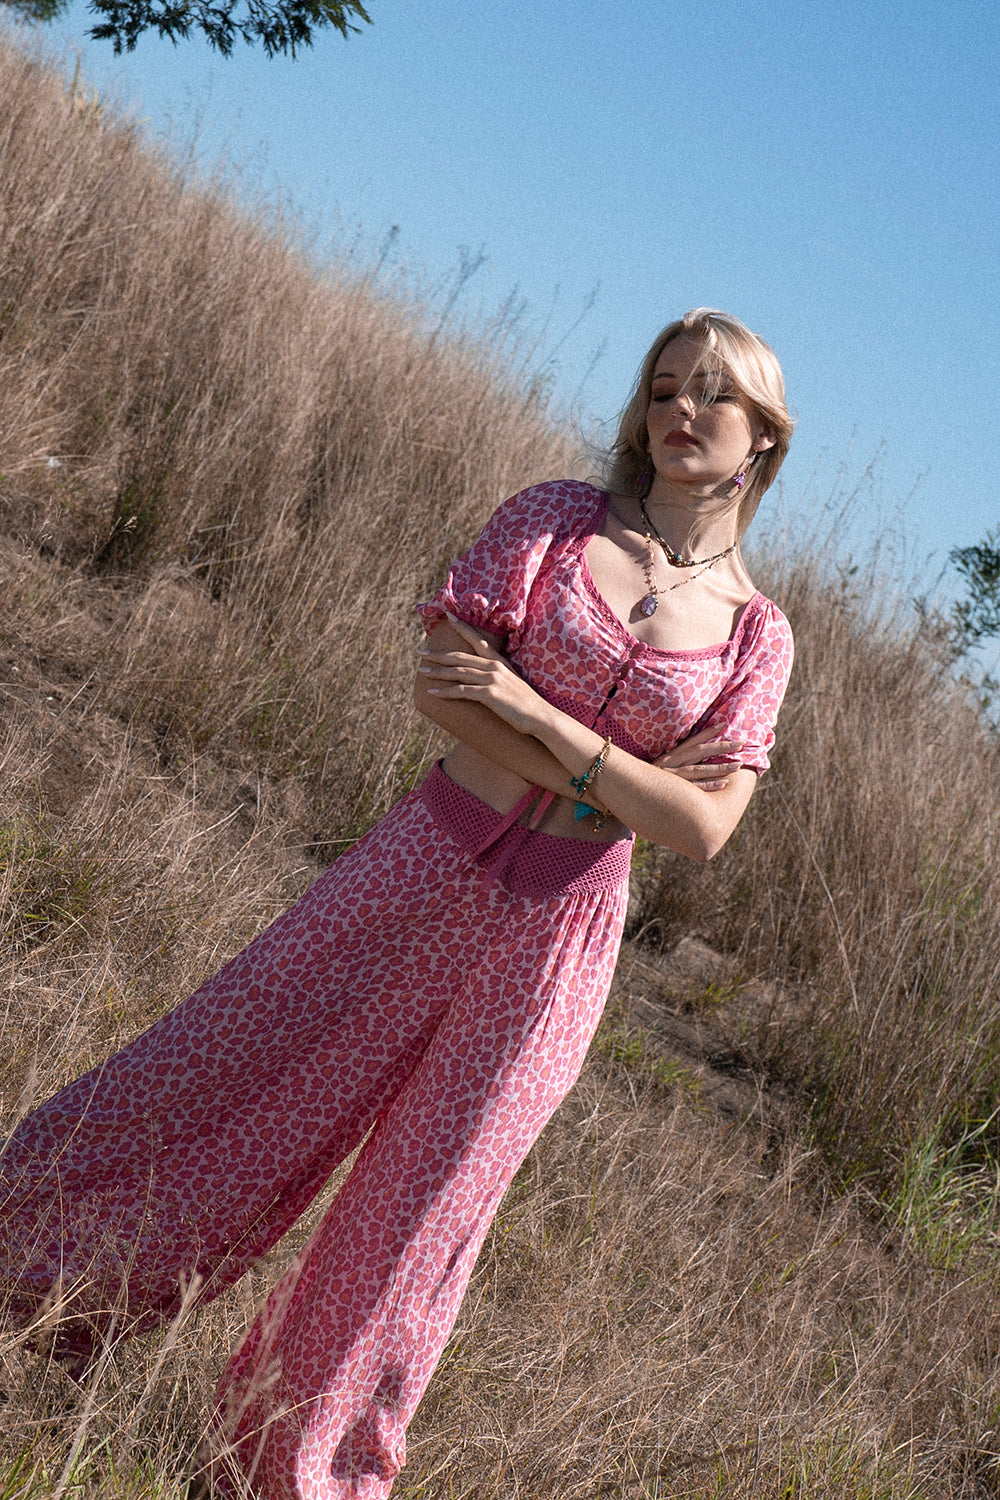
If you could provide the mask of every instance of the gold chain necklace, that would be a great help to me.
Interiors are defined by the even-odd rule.
[[[735,550],[737,543],[706,559],[685,559],[668,547],[650,518],[643,499],[639,496],[639,502],[645,526],[646,553],[643,564],[647,593],[639,602],[640,613],[647,618],[651,617],[658,609],[658,596],[668,593],[704,575],[716,562],[729,555]],[[653,534],[673,567],[696,568],[700,570],[664,588],[658,587],[655,579]]]
[[[638,606],[641,614],[647,618],[651,617],[658,609],[658,596],[665,594],[696,580],[711,569],[718,557],[714,557],[704,562],[699,572],[691,574],[664,588],[657,587],[655,580],[653,543],[651,534],[646,531],[646,554],[643,565],[647,588],[647,593],[640,601]],[[728,555],[724,553],[718,556]]]
[[[726,549],[706,559],[685,559],[665,542],[648,513],[642,496],[638,498],[646,530],[647,540],[651,531],[663,550],[668,562],[676,568],[685,568],[706,566],[727,556],[735,550],[737,544],[735,542]]]

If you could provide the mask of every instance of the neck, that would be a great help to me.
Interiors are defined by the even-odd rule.
[[[657,474],[649,494],[645,497],[645,507],[658,532],[673,551],[685,557],[695,557],[720,552],[733,545],[737,539],[738,497],[712,492],[705,495],[693,495],[668,484]]]

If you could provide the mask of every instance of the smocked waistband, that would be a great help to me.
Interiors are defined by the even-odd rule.
[[[604,843],[578,840],[542,833],[519,824],[511,826],[507,817],[450,779],[438,763],[416,791],[433,819],[499,883],[517,894],[539,898],[581,892],[597,892],[616,889],[627,881],[632,849],[631,839]]]

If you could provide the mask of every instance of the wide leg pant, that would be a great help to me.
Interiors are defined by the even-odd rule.
[[[81,1346],[96,1332],[150,1325],[173,1314],[195,1274],[208,1297],[233,1281],[295,1221],[344,1157],[374,1128],[347,1182],[295,1264],[276,1289],[222,1378],[217,1425],[237,1466],[264,1500],[374,1500],[387,1494],[405,1456],[404,1432],[438,1360],[489,1224],[517,1166],[578,1073],[608,991],[624,918],[628,846],[581,844],[514,827],[436,770],[278,921],[189,999],[108,1062],[64,1089],[23,1122],[0,1161],[0,1216],[6,1232],[5,1280],[28,1315],[60,1280],[79,1316]]]

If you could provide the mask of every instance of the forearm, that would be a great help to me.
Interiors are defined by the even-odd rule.
[[[415,705],[419,711],[456,739],[503,769],[520,777],[530,783],[567,797],[574,795],[569,783],[569,774],[560,761],[536,737],[517,731],[481,703],[430,696],[426,679],[418,676],[414,696]]]
[[[697,861],[706,861],[721,849],[739,822],[756,784],[756,773],[742,768],[728,777],[725,789],[708,792],[671,772],[645,762],[613,746],[596,778],[582,799],[606,809],[638,834]],[[564,777],[581,776],[597,757],[604,742],[601,735],[554,709],[536,729],[536,738],[562,768]]]
[[[532,735],[512,726],[487,706],[470,698],[444,696],[435,690],[442,685],[421,671],[416,674],[414,698],[416,708],[457,740],[503,769],[533,784],[564,796],[573,795],[565,769],[556,757]],[[442,622],[434,628],[430,643],[436,651],[467,650],[466,643],[453,624]],[[500,639],[484,631],[481,635],[495,650],[500,651]]]
[[[649,765],[615,746],[586,800],[613,813],[621,822],[643,836],[700,862],[712,857],[729,838],[747,804],[757,777],[751,771],[733,773],[725,790],[707,792],[671,772]],[[569,777],[582,775],[598,754],[604,738],[554,708],[534,736],[516,730],[481,703],[430,695],[426,678],[418,677],[415,695],[416,707],[452,736],[506,770],[559,795],[576,800]]]
[[[455,619],[436,627],[418,671],[415,701],[419,710],[463,743],[506,770],[572,800],[577,799],[570,779],[582,777],[603,746],[602,736],[551,705],[513,672],[502,656],[497,641]],[[733,832],[751,796],[757,778],[751,770],[735,769],[722,789],[706,791],[668,769],[652,766],[615,746],[583,800],[610,811],[617,819],[643,836],[700,862],[714,856]]]

